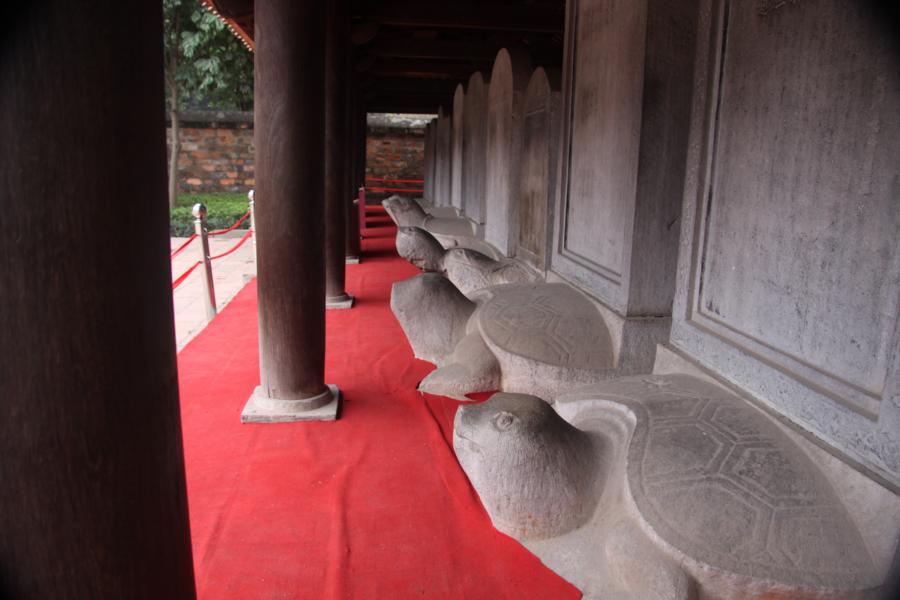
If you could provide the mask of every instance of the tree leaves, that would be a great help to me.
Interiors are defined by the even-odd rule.
[[[222,20],[202,6],[199,0],[162,0],[164,14],[166,63],[167,96],[171,94],[173,76],[177,85],[180,108],[209,109],[229,109],[252,110],[253,88],[253,56],[235,37]],[[177,61],[173,75],[171,57],[174,52]]]

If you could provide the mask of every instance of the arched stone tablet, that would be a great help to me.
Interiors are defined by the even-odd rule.
[[[488,86],[482,73],[477,71],[469,79],[466,95],[463,122],[463,156],[462,201],[466,216],[479,226],[484,224],[485,210],[486,152],[487,96]]]
[[[517,185],[519,207],[517,257],[541,271],[548,269],[548,255],[552,233],[552,221],[553,195],[556,191],[557,171],[559,156],[559,134],[561,115],[561,98],[558,72],[538,68],[533,72],[524,96],[522,111],[520,175]]]
[[[450,206],[451,148],[452,131],[451,118],[441,106],[437,123],[435,165],[436,163],[435,186],[435,197],[434,201],[437,206]]]
[[[462,179],[463,175],[463,144],[464,130],[463,126],[464,114],[465,91],[463,85],[459,84],[455,90],[453,102],[451,126],[451,160],[450,171],[451,175],[450,190],[451,205],[459,210],[463,209]]]
[[[503,49],[499,51],[495,59],[491,74],[491,83],[488,94],[487,111],[485,221],[485,239],[508,256],[514,256],[517,244],[518,216],[518,183],[520,168],[522,103],[530,72],[530,57],[522,49]]]
[[[436,119],[432,119],[426,126],[425,133],[424,156],[424,198],[429,202],[434,203],[435,174],[436,134]]]

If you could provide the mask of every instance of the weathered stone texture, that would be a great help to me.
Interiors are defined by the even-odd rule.
[[[555,398],[555,411],[535,396],[497,394],[484,404],[461,407],[454,424],[454,448],[496,527],[520,539],[546,563],[593,597],[621,597],[686,600],[698,596],[731,600],[767,597],[816,598],[826,597],[863,598],[883,580],[852,517],[820,470],[774,423],[743,400],[711,384],[683,375],[616,379]]]
[[[559,207],[561,211],[553,260],[554,270],[585,287],[622,315],[640,317],[670,315],[673,287],[689,115],[697,12],[696,2],[615,2],[611,0],[575,0],[571,6],[567,38],[565,109],[563,155],[570,159],[563,164]]]
[[[539,68],[532,73],[523,99],[521,167],[517,189],[518,197],[513,197],[514,201],[519,202],[517,257],[541,272],[549,267],[549,253],[552,233],[553,197],[556,192],[559,154],[559,136],[561,100],[559,89],[559,74]]]
[[[765,11],[757,4],[734,3],[726,15],[703,22],[704,44],[720,39],[698,67],[688,171],[672,341],[677,348],[771,406],[895,487],[900,486],[900,293],[900,247],[897,243],[900,220],[897,185],[900,180],[900,119],[900,69],[895,46],[870,5],[829,2],[772,4]]]
[[[450,207],[450,187],[452,163],[452,149],[451,145],[452,139],[452,125],[450,116],[445,114],[442,106],[439,112],[436,133],[435,177],[434,202],[437,207]]]
[[[515,256],[517,238],[519,211],[518,193],[521,159],[521,128],[523,98],[530,74],[530,60],[526,52],[516,49],[501,49],[497,54],[491,73],[491,84],[488,92],[487,115],[485,207],[485,238],[507,256]]]
[[[466,216],[478,225],[483,225],[485,219],[487,108],[488,85],[481,72],[474,72],[469,80],[465,98],[465,108],[463,116],[463,148],[462,207]]]
[[[460,210],[464,209],[463,202],[463,149],[464,129],[463,125],[464,115],[465,93],[463,85],[459,84],[456,88],[453,99],[451,126],[451,162],[450,171],[451,175],[450,190],[451,205]]]

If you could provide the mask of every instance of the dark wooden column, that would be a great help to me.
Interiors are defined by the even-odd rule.
[[[352,76],[348,81],[348,100],[346,104],[346,119],[349,135],[345,153],[347,168],[345,179],[347,183],[348,208],[346,216],[346,225],[345,246],[346,262],[350,264],[359,263],[361,252],[361,242],[359,233],[359,224],[358,205],[353,204],[352,199],[357,198],[359,186],[356,179],[357,165],[359,158],[356,146],[359,137],[358,122],[356,115],[356,107],[359,101],[359,85]]]
[[[256,207],[259,331],[261,381],[242,413],[244,423],[334,418],[337,408],[336,390],[324,385],[325,318],[324,203],[324,94],[325,4],[314,0],[268,0],[255,3],[255,115]]]
[[[346,0],[327,0],[325,66],[325,211],[326,308],[352,308],[353,298],[345,292],[345,251],[347,203],[346,156],[348,130],[346,115],[348,66],[347,55],[349,40],[349,18]]]
[[[15,8],[0,44],[0,357],[0,598],[194,598],[194,588],[180,425],[169,257],[161,13],[160,4],[86,0],[77,4],[60,0],[25,4]]]

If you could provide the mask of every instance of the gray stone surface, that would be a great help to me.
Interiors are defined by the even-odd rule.
[[[434,202],[435,175],[436,169],[435,156],[436,158],[436,122],[433,118],[426,126],[424,140],[424,176],[423,191],[424,199],[430,203]]]
[[[525,51],[517,48],[499,50],[495,59],[491,73],[487,104],[487,114],[485,206],[485,239],[508,257],[514,256],[516,252],[519,210],[519,186],[521,159],[522,107],[526,88],[531,73],[530,58]]]
[[[461,407],[455,421],[454,449],[497,528],[521,539],[544,562],[586,592],[587,597],[648,599],[701,597],[734,600],[749,598],[867,598],[883,579],[849,513],[817,466],[767,417],[741,399],[713,385],[685,375],[624,378],[597,384],[557,398],[552,411],[539,397],[499,394],[484,404]]]
[[[552,232],[554,196],[556,192],[559,154],[559,134],[561,118],[561,98],[558,72],[537,68],[533,73],[526,88],[522,111],[521,132],[522,143],[520,176],[514,198],[519,204],[518,212],[517,257],[541,272],[548,270]]]
[[[312,398],[300,399],[283,399],[271,398],[257,385],[244,407],[241,414],[241,423],[276,423],[306,421],[328,421],[337,419],[340,409],[342,396],[337,386],[328,384],[326,390],[320,395]]]
[[[399,227],[396,236],[396,248],[399,255],[419,269],[429,272],[443,273],[444,269],[443,264],[446,251],[433,235],[418,227]]]
[[[562,164],[552,269],[585,289],[624,316],[670,316],[674,290],[674,269],[677,258],[678,233],[691,103],[693,63],[698,13],[696,2],[653,3],[652,8],[647,1],[573,0],[568,7],[567,46],[563,130]]]
[[[462,207],[466,216],[478,225],[484,225],[485,211],[487,104],[488,85],[482,72],[475,71],[469,79],[465,97],[465,109],[463,113],[463,131],[462,150],[463,172],[461,181],[462,189]]]
[[[719,39],[698,63],[687,180],[671,344],[712,371],[745,390],[897,490],[900,486],[900,265],[900,203],[898,197],[900,142],[900,75],[895,44],[870,7],[829,0],[818,3],[799,2],[764,10],[750,4],[734,4],[725,21],[704,20],[702,45]],[[724,77],[708,79],[712,64]]]
[[[443,261],[443,270],[448,279],[466,296],[472,298],[481,290],[490,286],[515,283],[531,283],[539,279],[537,274],[515,260],[504,259],[496,260],[475,250],[460,248],[455,248],[447,251]]]
[[[435,179],[434,204],[438,207],[451,207],[450,195],[452,160],[452,129],[451,116],[445,113],[445,109],[440,107],[436,130]]]
[[[534,392],[550,398],[563,390],[608,378],[616,374],[613,348],[609,332],[602,318],[590,301],[566,284],[541,284],[503,285],[483,289],[476,297],[479,305],[469,322],[467,332],[477,333],[494,359],[484,361],[483,370],[476,361],[483,360],[481,354],[457,352],[456,356],[466,357],[462,369],[457,368],[453,358],[443,361],[439,368],[419,385],[423,391],[462,397],[467,393],[487,390],[475,386],[483,384],[482,372],[492,370],[494,361],[500,366],[499,389],[512,392]],[[436,313],[430,313],[431,322],[437,323],[442,317]],[[479,374],[479,380],[467,380],[469,372]],[[440,388],[432,388],[431,383],[441,381]],[[451,387],[455,392],[447,393]]]
[[[383,200],[382,204],[390,217],[398,227],[416,227],[426,230],[435,235],[439,235],[449,239],[474,237],[474,230],[472,223],[467,219],[456,217],[440,217],[429,214],[423,209],[421,204],[412,199],[395,195]]]
[[[462,185],[463,177],[463,149],[464,129],[463,125],[465,102],[465,88],[460,84],[456,87],[453,100],[451,127],[450,197],[450,204],[459,210],[463,210],[463,189]]]
[[[394,283],[391,294],[391,308],[410,344],[416,357],[437,364],[443,364],[445,358],[450,356],[457,345],[466,333],[466,325],[476,305],[468,300],[444,277],[435,273],[423,273],[412,278]]]
[[[480,290],[489,286],[510,283],[523,283],[534,282],[538,275],[515,261],[506,259],[496,260],[475,250],[458,247],[445,250],[437,238],[425,230],[417,227],[400,227],[396,236],[397,253],[415,266],[425,271],[441,273],[447,276],[456,287],[468,297],[472,298]]]

